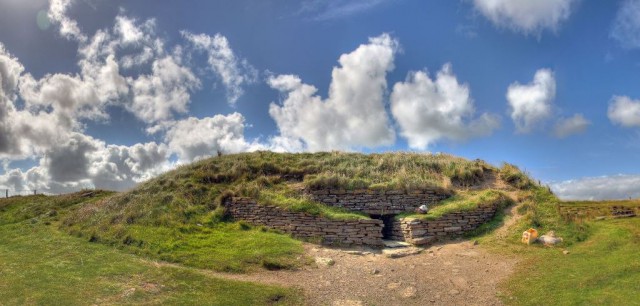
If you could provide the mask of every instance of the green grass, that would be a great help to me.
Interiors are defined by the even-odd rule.
[[[294,269],[307,263],[307,259],[303,257],[302,242],[285,235],[249,226],[242,223],[222,223],[212,227],[185,226],[174,228],[133,225],[126,227],[118,227],[94,233],[89,236],[84,236],[78,231],[78,235],[86,241],[93,241],[114,246],[123,250],[149,258],[182,264],[188,266],[224,272],[247,272],[261,268],[273,269],[277,266],[281,269]]]
[[[529,247],[521,246],[515,247],[523,259],[514,275],[504,283],[504,288],[513,299],[505,297],[504,301],[509,304],[518,305],[640,305],[638,294],[640,290],[640,218],[631,218],[597,222],[591,225],[592,233],[587,240],[571,246],[569,255],[563,255],[560,248]]]
[[[90,243],[83,239],[78,239],[58,231],[52,226],[27,221],[0,226],[0,304],[11,305],[73,305],[106,304],[191,305],[270,305],[277,301],[281,304],[297,305],[301,303],[299,292],[276,287],[219,279],[194,269],[160,265],[100,244]]]
[[[92,217],[88,220],[101,220],[99,208],[103,208],[104,203],[113,203],[112,199],[123,195],[110,192],[85,190],[77,193],[59,196],[47,196],[41,195],[0,199],[0,225],[19,223],[50,225],[85,241],[98,242],[153,259],[183,264],[188,266],[228,272],[245,272],[261,268],[273,268],[293,269],[305,264],[309,261],[302,256],[302,243],[289,236],[233,222],[212,222],[201,224],[191,224],[187,223],[171,225],[153,224],[96,222],[95,224],[87,223],[69,223],[70,217],[82,214]],[[114,216],[113,211],[104,211],[105,215]],[[126,213],[126,206],[120,211]]]
[[[0,225],[14,223],[30,219],[42,217],[52,217],[57,220],[58,213],[64,210],[80,203],[89,203],[112,195],[114,192],[99,190],[84,190],[79,192],[60,196],[52,197],[44,195],[26,196],[17,196],[4,199],[0,199]]]
[[[447,189],[475,184],[482,181],[485,173],[498,170],[480,160],[472,161],[443,154],[392,153],[376,154],[344,153],[337,152],[288,154],[265,152],[254,152],[216,157],[183,166],[143,183],[135,189],[96,200],[73,208],[60,219],[64,230],[78,237],[114,246],[147,256],[198,267],[226,271],[246,271],[258,266],[272,266],[295,267],[301,265],[296,258],[301,251],[301,245],[290,242],[290,238],[255,229],[243,231],[232,225],[228,227],[222,202],[227,196],[245,196],[257,199],[259,203],[277,205],[291,211],[303,212],[331,219],[346,220],[370,218],[364,215],[343,210],[312,201],[301,194],[304,188],[342,188],[405,189],[438,188]],[[264,241],[263,252],[247,258],[243,254],[253,254],[252,250],[239,247],[233,256],[224,253],[222,245],[231,244],[243,236],[249,236],[251,241]]]
[[[626,210],[640,214],[640,200],[637,199],[633,200],[620,200],[598,201],[564,201],[559,204],[563,211],[564,217],[571,219],[576,219],[573,221],[581,221],[578,219],[586,219],[584,218],[592,219],[603,216],[611,216],[613,206],[618,207],[618,212],[622,206]],[[567,214],[566,211],[573,208],[578,208],[580,213],[579,215],[571,214]],[[579,209],[580,208],[589,208],[587,209]]]
[[[475,191],[462,191],[430,208],[427,214],[402,214],[397,217],[402,218],[407,218],[405,217],[416,218],[426,220],[435,220],[445,215],[452,213],[472,210],[482,206],[489,206],[496,205],[499,211],[500,210],[514,203],[509,197],[502,192],[495,190],[487,189],[489,190]]]
[[[522,191],[520,196],[522,203],[519,212],[523,217],[517,225],[509,239],[513,242],[520,242],[522,232],[530,228],[536,228],[541,235],[553,230],[557,236],[564,238],[563,245],[568,246],[574,243],[584,241],[591,234],[590,224],[582,222],[573,222],[562,217],[560,213],[560,206],[562,202],[546,188],[542,187],[534,187],[527,191]]]
[[[275,191],[269,190],[261,192],[258,199],[259,203],[278,206],[294,212],[304,212],[312,215],[321,216],[335,220],[347,220],[370,219],[369,215],[358,213],[335,207],[324,205],[310,200],[304,196],[292,194],[288,194],[282,191]]]

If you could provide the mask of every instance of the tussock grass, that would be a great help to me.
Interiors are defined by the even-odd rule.
[[[536,186],[535,182],[528,176],[524,173],[516,166],[508,163],[504,163],[500,169],[499,173],[501,178],[508,184],[519,189],[527,189],[532,188]]]
[[[259,203],[276,205],[292,211],[303,212],[331,219],[348,220],[368,218],[368,216],[331,207],[312,201],[301,194],[302,190],[324,188],[357,189],[364,188],[402,190],[437,188],[447,191],[481,184],[489,173],[493,178],[499,170],[479,160],[472,161],[444,154],[393,153],[371,154],[331,152],[288,154],[265,152],[255,152],[215,157],[183,166],[143,183],[133,190],[99,198],[81,205],[77,205],[58,218],[64,231],[87,240],[110,245],[152,258],[223,271],[246,271],[259,267],[272,266],[295,267],[306,259],[296,259],[302,248],[289,237],[250,227],[248,232],[235,226],[230,226],[222,204],[229,196],[245,196],[257,199]],[[233,257],[222,247],[209,246],[230,244],[244,236],[251,237],[243,243],[249,246],[263,240],[263,253],[255,254],[249,248],[235,247]],[[450,209],[465,209],[465,205],[461,202],[450,206]]]
[[[565,220],[560,213],[560,209],[561,201],[546,188],[538,186],[526,191],[519,192],[522,203],[518,213],[524,215],[518,223],[510,238],[514,243],[520,240],[522,232],[530,228],[536,228],[541,235],[553,230],[557,236],[564,238],[563,246],[568,246],[577,242],[585,241],[591,232],[589,223],[579,222],[573,222],[569,220]]]
[[[496,205],[499,210],[513,204],[513,200],[502,192],[497,190],[487,189],[489,190],[475,191],[461,191],[449,198],[430,208],[427,214],[405,214],[399,215],[400,218],[409,217],[426,220],[435,220],[447,214],[473,210],[479,207]]]
[[[234,232],[234,227],[228,227],[222,203],[228,196],[247,196],[257,199],[259,203],[276,205],[292,211],[304,212],[331,219],[348,220],[368,218],[364,215],[343,210],[312,201],[301,194],[302,189],[333,188],[351,189],[368,188],[391,189],[450,188],[475,184],[481,181],[486,171],[497,171],[482,161],[470,161],[444,154],[393,153],[369,154],[333,152],[315,153],[284,154],[268,152],[254,152],[216,157],[185,165],[142,184],[133,190],[97,200],[72,210],[61,219],[65,231],[88,240],[111,245],[153,258],[224,271],[245,271],[257,266],[266,266],[261,262],[271,262],[293,267],[300,264],[286,253],[299,254],[302,246],[287,242],[290,238],[276,238],[275,234],[254,229],[250,230],[252,239],[263,241],[267,255],[257,254],[247,257],[241,254],[253,254],[250,249],[237,247],[233,256],[224,253],[223,248],[204,246],[204,242],[223,245],[232,243],[246,233]],[[210,259],[218,257],[229,259],[225,260]]]

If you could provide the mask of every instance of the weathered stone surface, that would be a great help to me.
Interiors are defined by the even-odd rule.
[[[423,236],[425,237],[414,238],[410,240],[411,243],[415,245],[425,245],[433,242],[434,240],[435,242],[435,237],[431,236]]]
[[[253,198],[233,197],[225,201],[225,206],[228,214],[235,219],[244,220],[255,225],[261,225],[288,233],[299,238],[320,239],[323,244],[330,244],[382,246],[382,234],[383,222],[379,220],[330,220],[325,218],[304,213],[290,212],[279,207],[267,205],[259,205]]]
[[[382,246],[383,230],[384,225],[382,220],[373,219],[367,220],[331,220],[303,213],[287,211],[279,207],[270,205],[260,205],[250,198],[231,198],[226,201],[225,205],[229,214],[233,217],[257,225],[262,225],[291,234],[296,237],[318,239],[325,244],[330,244]],[[386,224],[391,229],[384,229],[386,234],[385,239],[405,241],[418,245],[424,245],[437,241],[459,236],[474,229],[493,218],[497,210],[496,206],[482,206],[472,210],[447,214],[436,220],[426,220],[415,218],[393,219]],[[378,215],[392,214],[412,210],[425,202],[441,200],[449,196],[432,190],[413,191],[407,194],[403,191],[355,190],[351,191],[337,189],[333,190],[306,190],[312,198],[325,204]],[[622,209],[617,209],[619,213],[628,211]]]
[[[332,206],[341,207],[353,211],[359,211],[371,214],[397,214],[403,212],[409,212],[424,204],[433,204],[449,197],[451,195],[435,190],[426,190],[412,191],[408,193],[403,190],[359,190],[347,191],[337,189],[333,190],[310,190],[304,191],[314,200]]]
[[[414,255],[421,253],[424,249],[420,248],[412,247],[408,247],[410,248],[390,249],[384,249],[383,252],[384,255],[389,258],[399,258],[407,256]]]

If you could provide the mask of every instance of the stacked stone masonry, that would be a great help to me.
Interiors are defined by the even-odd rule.
[[[225,201],[226,212],[236,220],[244,220],[252,224],[267,227],[291,234],[295,237],[321,241],[324,244],[382,246],[383,242],[383,229],[385,225],[383,220],[373,219],[349,220],[332,220],[300,212],[291,212],[277,206],[258,204],[253,198],[233,197]],[[425,191],[409,193],[402,193],[398,191],[378,191],[358,190],[354,191],[336,190],[306,191],[315,200],[329,205],[366,213],[373,215],[393,215],[404,212],[411,212],[423,204],[432,204],[447,198],[449,194],[440,194],[435,191]],[[404,241],[418,245],[422,245],[462,235],[477,228],[493,218],[497,210],[497,206],[481,206],[473,210],[447,214],[435,220],[424,220],[415,218],[391,219],[391,224],[385,224],[391,228],[389,236],[384,238]]]
[[[398,214],[404,212],[412,212],[418,207],[424,204],[429,205],[436,203],[450,197],[449,194],[440,192],[436,190],[418,190],[407,192],[400,190],[366,190],[368,189],[356,190],[327,189],[325,190],[307,190],[306,193],[310,196],[312,200],[320,202],[326,205],[344,208],[351,211],[361,212],[374,215]]]
[[[396,240],[402,240],[417,245],[429,244],[433,242],[451,238],[452,237],[460,236],[470,231],[474,230],[484,223],[490,221],[495,215],[497,210],[497,206],[482,206],[472,210],[447,214],[435,220],[424,220],[416,218],[404,218],[393,224],[392,238]]]
[[[615,217],[622,216],[633,216],[640,215],[640,203],[636,204],[621,205],[609,206],[589,206],[567,205],[561,205],[560,208],[561,214],[567,218],[572,219],[591,219],[604,216],[611,216]]]
[[[238,220],[244,220],[254,225],[260,225],[291,234],[295,237],[309,239],[318,239],[324,244],[381,246],[383,221],[374,219],[364,220],[332,220],[300,212],[291,212],[276,206],[258,204],[253,198],[233,197],[225,200],[225,206],[228,214]]]

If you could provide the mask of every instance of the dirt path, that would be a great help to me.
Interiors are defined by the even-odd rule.
[[[515,264],[514,260],[491,254],[469,241],[459,241],[432,246],[419,254],[395,259],[388,258],[378,251],[361,255],[351,254],[343,250],[327,248],[309,244],[305,244],[306,253],[312,257],[330,258],[336,262],[332,265],[318,265],[318,267],[308,267],[298,271],[265,271],[247,275],[233,275],[206,271],[209,275],[231,279],[302,288],[308,305],[500,305],[496,285],[510,274]]]
[[[523,205],[519,202],[517,205],[513,205],[504,209],[505,221],[503,225],[494,232],[495,236],[500,239],[505,239],[509,233],[509,229],[523,216],[518,213],[518,209]]]
[[[213,272],[208,270],[199,270],[209,275],[222,278],[301,288],[309,305],[496,305],[501,305],[497,285],[509,276],[517,263],[515,259],[489,252],[470,241],[459,240],[431,246],[425,249],[419,254],[394,259],[386,257],[380,250],[362,249],[336,249],[310,244],[304,245],[306,255],[312,258],[320,258],[331,259],[334,263],[330,265],[320,264],[303,268],[297,271],[263,271],[250,274],[230,274]],[[505,224],[493,234],[497,237],[506,236],[510,227],[521,217],[517,212],[518,204],[505,209]],[[495,176],[488,184],[493,188],[504,190],[512,197],[511,188]]]

